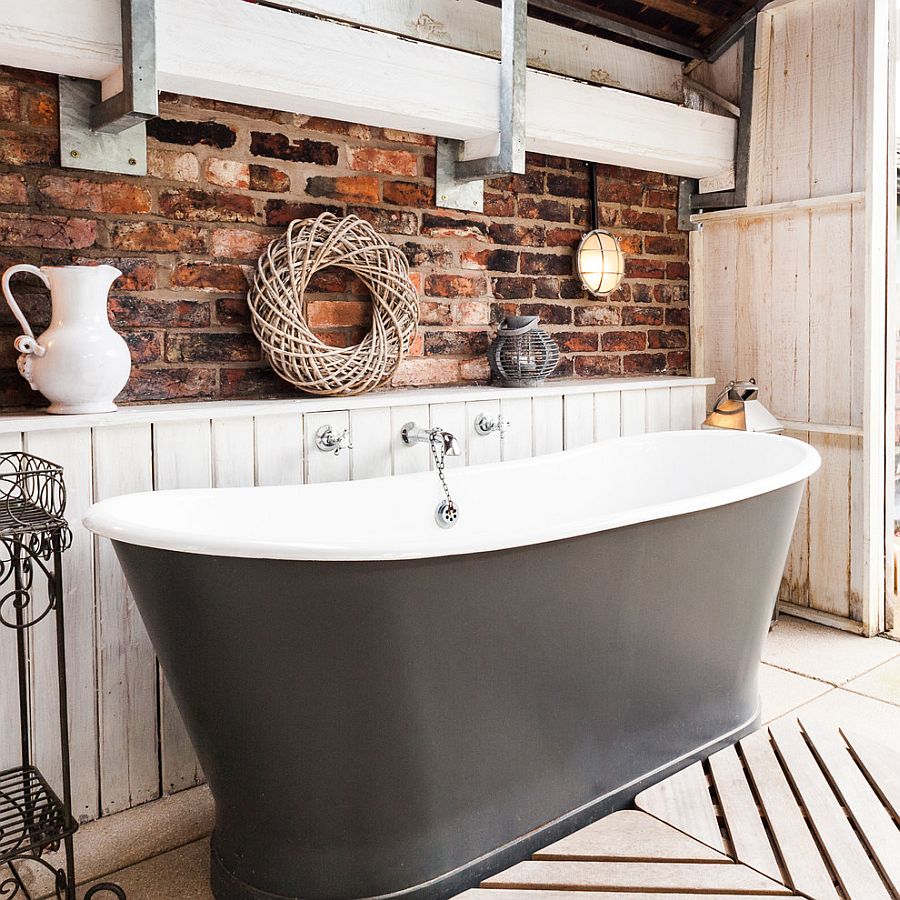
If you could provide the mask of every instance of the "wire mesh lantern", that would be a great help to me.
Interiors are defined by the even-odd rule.
[[[506,386],[525,387],[542,383],[554,370],[558,364],[560,353],[558,346],[551,336],[538,327],[538,316],[512,316],[505,318],[499,326],[497,335],[488,352],[489,363],[494,381]]]

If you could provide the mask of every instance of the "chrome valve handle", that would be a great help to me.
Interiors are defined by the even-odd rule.
[[[353,450],[349,428],[339,433],[335,431],[331,425],[323,425],[317,431],[315,437],[315,442],[318,449],[324,452],[333,452],[337,457],[343,449]]]
[[[474,424],[475,433],[481,436],[487,436],[494,432],[498,432],[502,440],[510,425],[509,421],[503,419],[499,415],[495,418],[489,418],[486,414],[482,413],[476,417]]]

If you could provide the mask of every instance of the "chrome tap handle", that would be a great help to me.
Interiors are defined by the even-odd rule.
[[[324,452],[333,452],[335,456],[339,455],[343,449],[352,450],[353,448],[349,429],[345,429],[338,434],[331,425],[323,425],[317,431],[315,437],[315,442],[318,449]]]
[[[496,419],[490,418],[484,413],[480,413],[476,418],[474,422],[474,429],[476,433],[481,436],[487,436],[494,432],[498,432],[502,440],[510,426],[509,422],[498,415]]]

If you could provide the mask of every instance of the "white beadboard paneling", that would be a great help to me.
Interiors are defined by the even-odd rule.
[[[391,440],[394,475],[428,471],[432,463],[429,446],[425,443],[406,445],[401,438],[401,432],[404,425],[410,421],[419,427],[428,428],[430,424],[430,411],[428,406],[412,406],[414,407],[391,408]],[[442,424],[437,420],[436,425]]]
[[[344,448],[338,453],[320,450],[316,445],[316,433],[322,426],[331,426],[332,430],[339,434],[350,427],[349,411],[335,411],[335,412],[311,414],[304,416],[304,443],[306,458],[306,480],[310,483],[320,483],[350,480],[350,460],[351,452]],[[354,438],[351,432],[351,443]]]
[[[562,396],[534,396],[532,410],[534,434],[533,439],[534,456],[563,451],[563,415]]]
[[[446,456],[446,468],[455,468],[467,465],[468,461],[469,446],[475,437],[474,433],[469,430],[465,403],[446,403],[444,404],[431,404],[430,409],[430,417],[431,427],[439,427],[455,435],[460,447],[460,456]]]
[[[222,420],[212,420],[211,436],[212,444],[212,468],[213,486],[219,488],[253,486],[255,478],[254,445],[254,424],[251,416]]]
[[[588,394],[579,394],[575,395],[564,395],[564,443],[565,449],[570,449],[591,444],[594,440],[594,413],[593,396]]]
[[[646,418],[646,391],[631,391],[621,393],[621,430],[622,436],[641,434],[645,433],[647,425]]]
[[[154,490],[191,488],[209,488],[212,483],[211,423],[206,418],[194,421],[157,423],[153,428]],[[203,774],[162,669],[159,676],[161,777],[163,793],[169,793],[190,787],[203,782]]]
[[[21,747],[19,733],[19,719],[16,633],[13,629],[0,624],[0,693],[0,735],[0,771],[21,764]],[[17,432],[0,435],[0,453],[18,451],[22,450],[22,434]],[[14,620],[6,604],[3,610],[4,615]]]
[[[611,393],[598,393],[593,396],[594,406],[594,434],[597,441],[615,438],[621,436],[621,398],[619,394]]]
[[[693,388],[675,388],[670,390],[670,430],[692,430],[698,423],[694,423],[693,394]]]
[[[668,388],[650,389],[646,393],[646,432],[657,432],[670,430],[670,397]]]
[[[285,414],[259,415],[254,417],[255,443],[255,483],[260,486],[293,485],[303,483],[303,456],[302,417],[298,412]]]
[[[699,428],[705,419],[708,413],[707,404],[707,390],[706,386],[696,386],[692,389],[693,395],[693,413],[692,411],[693,428]]]
[[[72,532],[72,544],[63,557],[63,581],[73,813],[79,820],[95,818],[98,813],[99,777],[97,755],[98,735],[97,684],[95,652],[95,619],[93,581],[93,537],[80,523],[93,499],[91,460],[91,432],[86,427],[66,431],[29,434],[25,436],[25,450],[63,466],[67,495],[66,517]],[[33,634],[33,701],[35,760],[52,785],[61,785],[61,760],[59,744],[55,621],[51,615],[38,625]]]
[[[503,460],[508,461],[519,459],[530,458],[533,454],[532,400],[530,396],[524,397],[515,396],[501,399],[501,414],[504,420],[509,423],[501,444],[501,453]]]
[[[501,438],[499,432],[494,431],[488,435],[481,435],[476,433],[474,424],[479,415],[485,415],[488,419],[495,420],[500,416],[500,401],[480,401],[466,404],[466,432],[469,442],[468,463],[472,465],[501,461]]]
[[[157,664],[151,645],[110,541],[96,538],[96,587],[98,654],[98,680],[100,703],[100,797],[102,814],[109,814],[154,798],[158,793]],[[94,482],[96,500],[152,489],[152,446],[150,425],[136,424],[119,428],[95,429],[93,436]]]
[[[380,408],[351,410],[349,419],[353,446],[350,456],[352,479],[357,480],[392,475],[391,444],[391,419],[390,408]]]

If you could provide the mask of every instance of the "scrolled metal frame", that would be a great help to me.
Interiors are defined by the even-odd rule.
[[[67,701],[65,631],[62,583],[62,553],[71,545],[72,535],[65,518],[66,493],[62,467],[24,452],[0,453],[0,628],[9,628],[16,634],[21,752],[21,766],[0,772],[0,871],[0,900],[32,900],[32,894],[19,869],[21,864],[36,865],[51,873],[55,900],[76,900],[73,836],[79,825],[72,814]],[[26,632],[51,615],[55,615],[62,792],[59,797],[31,762],[30,716],[31,703]],[[84,900],[104,892],[126,900],[126,893],[115,883],[99,883],[85,891]],[[46,602],[36,608],[36,574],[46,579]],[[44,857],[46,853],[62,849],[63,857],[59,864]]]

